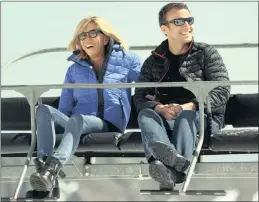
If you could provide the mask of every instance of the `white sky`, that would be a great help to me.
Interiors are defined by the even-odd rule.
[[[44,48],[62,47],[66,47],[72,37],[75,28],[79,21],[86,16],[91,15],[100,15],[104,17],[109,21],[120,36],[131,46],[138,45],[157,45],[165,38],[158,27],[158,13],[161,7],[167,3],[163,2],[73,2],[9,2],[1,4],[1,66],[5,66],[8,62],[21,55]],[[195,19],[195,40],[205,42],[212,44],[237,43],[258,43],[258,3],[240,2],[192,2],[188,4]],[[24,84],[62,83],[65,71],[70,64],[65,60],[69,53],[56,53],[31,57],[15,64],[10,69],[2,71],[2,85],[13,84],[17,85]],[[232,80],[245,80],[258,79],[258,48],[249,49],[223,49],[219,50],[223,57],[229,71]],[[144,60],[150,54],[150,50],[146,51],[138,51],[137,53]]]

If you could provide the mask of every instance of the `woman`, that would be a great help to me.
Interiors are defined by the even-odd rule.
[[[99,132],[123,132],[127,125],[129,119],[131,107],[131,90],[114,88],[106,89],[62,89],[59,106],[58,110],[46,105],[39,105],[36,112],[37,134],[37,157],[35,161],[36,172],[31,175],[30,182],[34,190],[44,192],[49,192],[54,188],[58,175],[64,174],[61,169],[75,152],[77,148],[82,134],[86,135],[90,133]],[[64,83],[127,83],[137,81],[139,74],[141,65],[139,57],[135,54],[126,50],[126,46],[123,41],[119,38],[110,25],[103,19],[99,17],[90,17],[82,20],[77,27],[73,38],[68,49],[74,52],[67,60],[75,62],[68,68]],[[56,137],[54,132],[63,128],[64,134],[61,143],[55,152],[53,152]]]

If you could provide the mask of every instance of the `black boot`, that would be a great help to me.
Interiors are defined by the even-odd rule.
[[[25,197],[28,198],[38,199],[42,199],[48,197],[50,197],[50,192],[48,191],[41,191],[31,190],[27,192]],[[37,173],[40,173],[42,170],[44,166],[45,162],[47,158],[47,155],[46,157],[40,158],[35,158],[34,161],[35,169]]]
[[[44,166],[47,159],[47,156],[46,156],[42,158],[35,158],[34,161],[35,169],[37,173],[40,173]]]
[[[62,167],[62,165],[60,161],[56,158],[52,156],[51,156],[47,158],[47,159],[44,166],[39,173],[37,172],[32,174],[30,178],[30,183],[34,190],[39,191],[52,191],[55,186],[56,182],[57,182],[57,178]]]

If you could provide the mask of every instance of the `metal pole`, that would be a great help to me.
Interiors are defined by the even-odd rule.
[[[15,191],[13,199],[17,199],[27,170],[29,165],[35,148],[36,142],[36,133],[35,114],[35,105],[41,94],[50,89],[40,89],[36,90],[33,88],[31,88],[28,92],[27,89],[19,90],[18,92],[23,94],[27,99],[30,106],[31,124],[31,132],[32,130],[31,139],[31,143],[24,165],[20,178]]]
[[[181,192],[184,193],[187,191],[191,178],[194,172],[195,167],[204,141],[204,132],[205,128],[204,113],[204,101],[203,97],[204,95],[202,93],[198,96],[201,98],[197,101],[199,101],[199,106],[200,120],[200,124],[199,141],[197,146],[195,150],[191,165],[189,171],[188,171],[186,180],[182,187]],[[208,95],[207,94],[206,99],[209,113],[211,110],[210,99]]]

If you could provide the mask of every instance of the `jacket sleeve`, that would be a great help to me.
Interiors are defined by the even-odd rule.
[[[63,88],[61,92],[60,100],[59,105],[59,106],[58,110],[65,114],[65,115],[70,116],[72,114],[72,110],[74,106],[73,92],[73,88]],[[67,71],[65,76],[64,83],[65,84],[71,84],[74,82],[72,81],[71,66]]]
[[[133,57],[129,72],[128,79],[128,80],[130,83],[133,82],[137,82],[139,77],[141,66],[141,59],[135,54],[133,54]]]
[[[208,81],[229,81],[229,75],[222,58],[218,52],[214,47],[210,46],[206,47],[204,51],[205,55],[204,60],[204,72],[205,80]],[[209,95],[211,103],[211,111],[214,112],[218,112],[218,110],[226,105],[228,100],[230,96],[230,86],[218,86],[209,92]],[[194,101],[197,105],[198,103],[196,98]],[[205,103],[205,111],[207,107]]]
[[[141,110],[146,108],[150,108],[154,109],[155,106],[160,103],[156,101],[151,101],[151,100],[146,98],[146,95],[154,95],[154,88],[150,88],[146,87],[148,88],[136,88],[135,91],[134,98],[134,102],[137,112],[140,112]],[[150,63],[147,58],[147,60],[144,63],[141,69],[139,78],[138,82],[155,82],[155,80],[153,78],[151,69],[152,67]]]

